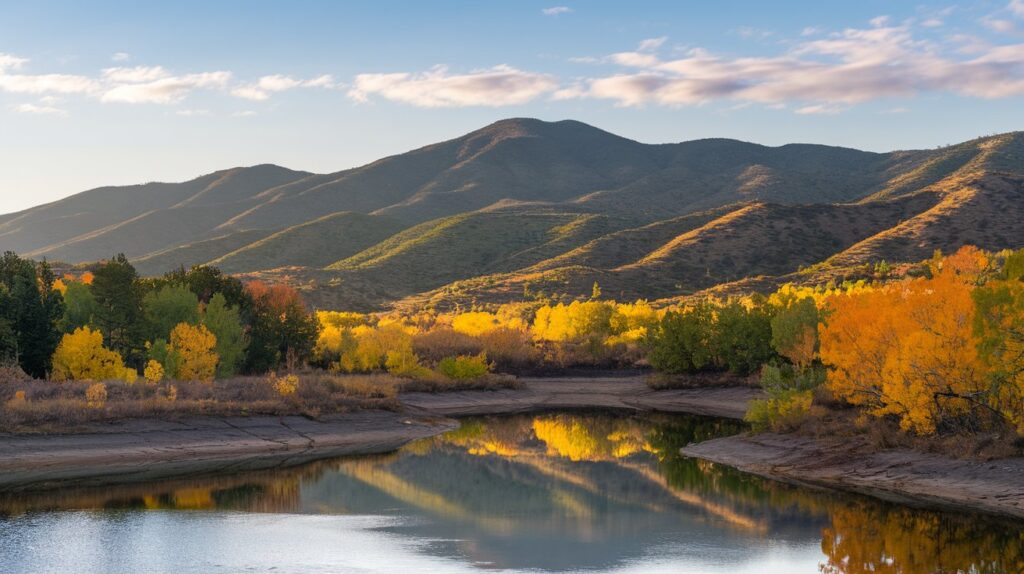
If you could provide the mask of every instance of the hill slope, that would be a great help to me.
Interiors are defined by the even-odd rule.
[[[719,286],[764,288],[783,280],[839,277],[867,261],[921,259],[937,248],[949,251],[967,242],[991,249],[1024,246],[1024,133],[1011,133],[977,139],[941,149],[876,153],[804,143],[771,147],[721,138],[648,146],[575,121],[546,122],[523,118],[503,120],[457,138],[332,174],[313,174],[267,165],[219,171],[187,182],[101,188],[0,218],[0,249],[74,263],[94,261],[124,251],[148,275],[183,265],[213,263],[230,272],[299,284],[317,304],[373,309],[400,301],[446,305],[509,300],[540,291],[571,297],[587,295],[596,280],[617,297],[676,297]]]

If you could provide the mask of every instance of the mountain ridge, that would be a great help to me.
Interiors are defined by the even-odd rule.
[[[548,121],[511,117],[454,138],[335,173],[317,174],[266,164],[220,170],[183,182],[95,188],[55,202],[0,216],[0,249],[81,265],[124,251],[147,275],[194,264],[219,264],[229,272],[301,285],[316,305],[380,307],[416,300],[442,305],[495,302],[540,290],[578,297],[596,280],[625,297],[671,298],[756,277],[787,277],[807,266],[837,275],[879,258],[906,260],[969,240],[987,248],[1024,247],[1024,233],[1014,221],[1024,220],[1024,132],[1009,132],[935,149],[874,152],[816,144],[762,145],[723,137],[647,145],[574,120]]]

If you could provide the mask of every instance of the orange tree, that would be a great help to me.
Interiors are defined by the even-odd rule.
[[[931,278],[919,278],[887,285],[871,290],[830,296],[825,303],[828,320],[820,327],[820,359],[831,367],[827,383],[835,395],[853,404],[865,406],[873,416],[896,416],[902,429],[922,434],[931,434],[942,428],[974,431],[991,413],[987,369],[980,356],[973,333],[975,306],[971,295],[973,286],[986,262],[978,250],[966,248],[942,261],[936,260]]]

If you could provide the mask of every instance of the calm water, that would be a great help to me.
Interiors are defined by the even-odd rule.
[[[55,572],[92,573],[147,572],[190,573],[253,572],[316,573],[520,571],[594,572],[841,573],[1024,572],[1024,537],[1018,524],[914,510],[863,499],[792,488],[677,455],[679,446],[740,430],[732,423],[695,417],[629,417],[604,414],[551,414],[466,420],[459,431],[415,443],[393,455],[339,460],[279,471],[117,488],[78,490],[0,500],[0,573]]]

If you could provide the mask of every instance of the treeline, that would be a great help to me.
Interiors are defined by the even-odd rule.
[[[213,268],[202,266],[174,271],[158,278],[142,278],[122,254],[86,272],[57,278],[48,264],[33,262],[7,252],[0,261],[0,358],[36,378],[101,381],[116,378],[131,382],[141,375],[150,380],[172,379],[208,381],[241,373],[266,373],[287,364],[297,365],[307,360],[317,339],[318,327],[315,316],[308,312],[296,290],[283,286],[270,286],[257,282],[246,284]]]

